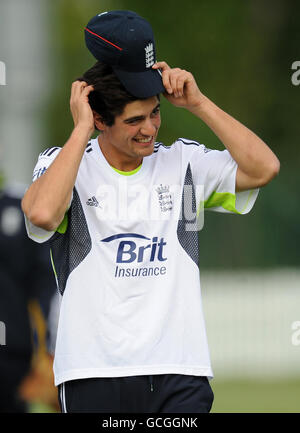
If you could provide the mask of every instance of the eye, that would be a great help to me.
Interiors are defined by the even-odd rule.
[[[125,121],[126,124],[131,125],[136,125],[142,120],[139,118],[135,118]]]
[[[129,125],[134,125],[138,123],[138,120],[133,120],[127,123],[131,124]]]
[[[152,113],[153,116],[155,116],[159,114],[160,112],[160,107],[158,107],[154,109]]]

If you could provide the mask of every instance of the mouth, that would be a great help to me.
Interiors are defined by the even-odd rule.
[[[149,137],[137,138],[133,138],[134,141],[139,144],[143,146],[148,146],[152,144],[154,139],[154,137],[152,136],[147,136]]]

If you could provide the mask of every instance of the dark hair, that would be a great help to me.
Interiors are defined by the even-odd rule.
[[[80,77],[76,80],[84,81],[89,85],[93,85],[94,89],[89,95],[89,102],[92,109],[100,115],[103,122],[108,126],[113,126],[116,116],[121,115],[126,105],[138,99],[129,93],[122,84],[109,65],[103,63],[98,61],[93,67],[88,70]]]

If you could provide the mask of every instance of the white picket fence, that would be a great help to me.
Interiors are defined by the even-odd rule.
[[[201,281],[204,313],[213,370],[216,379],[263,379],[300,379],[300,271],[295,269],[278,269],[269,271],[255,270],[240,270],[223,272],[217,271],[201,271]],[[50,323],[50,328],[52,332],[52,339],[50,350],[54,350],[59,306],[55,297],[53,305]]]
[[[300,269],[288,269],[233,271],[228,272],[212,271],[201,271],[201,281],[204,310],[212,364],[215,377],[222,378],[269,378],[273,379],[296,378],[300,379]]]

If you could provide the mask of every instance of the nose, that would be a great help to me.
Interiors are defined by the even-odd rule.
[[[158,129],[159,125],[156,124],[155,120],[151,119],[146,119],[143,123],[140,130],[141,134],[145,136],[154,136],[156,133]]]

